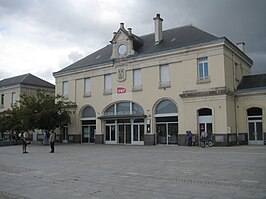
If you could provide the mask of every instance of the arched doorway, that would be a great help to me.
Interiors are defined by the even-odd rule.
[[[203,132],[208,139],[208,140],[212,140],[213,128],[213,124],[212,110],[208,108],[203,108],[198,110],[198,126],[200,134],[199,133],[200,138]]]
[[[157,144],[167,144],[165,145],[177,144],[178,142],[177,137],[178,139],[178,112],[175,103],[170,100],[167,99],[162,101],[158,103],[155,109],[156,130],[157,134]]]
[[[253,107],[248,109],[247,110],[248,131],[248,142],[249,144],[262,145],[264,144],[262,118],[262,109],[257,107]]]
[[[82,143],[93,143],[95,142],[95,138],[96,122],[96,114],[94,110],[91,106],[88,106],[84,108],[82,112],[81,122],[82,124]]]
[[[104,115],[99,118],[105,121],[105,144],[127,144],[144,145],[144,117],[145,119],[144,111],[142,107],[136,103],[129,101],[122,101],[113,104],[107,107],[103,114]]]

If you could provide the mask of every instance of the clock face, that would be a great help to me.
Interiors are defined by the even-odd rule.
[[[121,55],[124,55],[126,52],[126,47],[123,43],[122,45],[120,45],[118,49],[118,53]]]

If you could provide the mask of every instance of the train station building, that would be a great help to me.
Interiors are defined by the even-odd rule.
[[[193,134],[199,136],[203,131],[218,146],[227,146],[241,144],[265,144],[266,130],[266,74],[251,75],[251,69],[253,62],[245,52],[245,43],[234,44],[225,37],[218,37],[190,25],[163,30],[163,20],[158,13],[154,18],[154,33],[141,36],[136,35],[131,28],[126,28],[122,22],[119,29],[110,36],[111,40],[109,44],[95,52],[53,74],[56,80],[56,94],[62,94],[66,102],[71,101],[72,106],[68,109],[71,113],[71,124],[65,126],[61,134],[61,141],[66,142],[108,144],[151,145],[161,144],[166,145],[186,145],[187,140],[185,131],[191,130]]]

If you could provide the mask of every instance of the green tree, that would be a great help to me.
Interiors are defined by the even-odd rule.
[[[0,136],[3,137],[3,133],[6,132],[8,132],[12,134],[14,131],[18,132],[22,130],[21,115],[21,113],[19,107],[16,106],[12,108],[0,113],[0,131],[1,135]]]
[[[23,128],[30,130],[37,128],[37,129],[41,129],[52,130],[56,128],[60,128],[64,124],[70,123],[70,114],[67,110],[67,103],[62,100],[62,96],[52,96],[47,94],[43,91],[38,91],[36,95],[26,95],[26,94],[19,96],[21,97],[20,104],[20,108]]]

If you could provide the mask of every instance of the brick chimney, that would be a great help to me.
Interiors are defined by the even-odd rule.
[[[163,39],[162,26],[162,22],[163,20],[160,16],[160,14],[157,14],[155,18],[153,18],[155,23],[155,44],[159,44]]]

